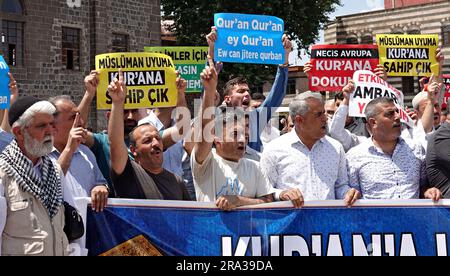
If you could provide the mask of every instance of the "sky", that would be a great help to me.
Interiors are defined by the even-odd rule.
[[[334,20],[338,16],[348,15],[351,14],[367,12],[377,10],[384,9],[384,0],[341,0],[342,6],[337,6],[335,12],[329,15],[330,20]],[[303,65],[310,57],[302,55],[302,59],[297,58],[297,51],[294,51],[290,57],[290,64]],[[317,44],[323,43],[323,31],[321,31],[319,40]]]

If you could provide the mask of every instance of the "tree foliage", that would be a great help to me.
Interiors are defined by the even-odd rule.
[[[297,43],[299,49],[304,48],[308,48],[318,37],[319,30],[328,22],[328,14],[334,11],[336,5],[340,5],[340,0],[161,0],[162,9],[164,14],[164,19],[174,20],[174,24],[170,29],[176,34],[177,40],[177,44],[181,46],[190,46],[207,45],[205,37],[209,32],[214,23],[214,13],[239,13],[269,15],[276,16],[284,20],[285,24],[285,31],[293,41]],[[227,63],[224,68],[221,74],[221,80],[227,79],[233,75],[242,75],[246,77],[254,88],[263,84],[263,82],[273,77],[276,68],[273,66],[238,64],[231,64]]]

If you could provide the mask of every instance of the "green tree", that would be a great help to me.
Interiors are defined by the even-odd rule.
[[[164,19],[174,20],[174,24],[170,29],[176,34],[177,40],[177,44],[181,46],[188,46],[207,45],[205,37],[209,32],[214,23],[214,13],[239,13],[269,15],[276,16],[284,20],[285,24],[285,31],[289,36],[292,41],[295,41],[300,49],[307,49],[318,37],[319,30],[328,22],[328,14],[335,10],[336,5],[340,5],[340,0],[161,0],[162,9],[164,14]],[[267,80],[273,78],[276,68],[272,66],[226,63],[221,74],[221,81],[227,81],[231,76],[242,75],[246,77],[253,89],[260,86]]]

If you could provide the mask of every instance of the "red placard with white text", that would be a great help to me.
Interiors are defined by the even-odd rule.
[[[360,70],[364,70],[373,71],[379,63],[378,46],[369,44],[353,45],[347,44],[349,45],[316,45],[312,46],[311,57],[312,70],[310,71],[309,84],[310,91],[325,91],[340,92],[343,88],[353,76],[354,72]]]

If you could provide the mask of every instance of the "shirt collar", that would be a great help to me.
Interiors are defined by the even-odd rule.
[[[371,139],[367,139],[368,147],[369,150],[371,150],[381,153],[385,154],[384,153],[384,152],[376,146],[375,145],[373,141],[373,137],[369,138]],[[405,140],[401,137],[399,137],[394,151],[394,154],[397,148],[397,147],[402,146],[405,142]]]
[[[54,146],[53,149],[51,153],[52,154],[54,154],[58,156],[58,158],[61,154]],[[74,155],[80,152],[80,151],[79,147],[75,150]]]
[[[299,143],[304,146],[306,146],[301,140],[299,136],[297,134],[295,130],[295,128],[294,128],[287,134],[288,136],[288,143],[293,144]],[[326,138],[325,137],[327,136],[323,136],[318,142],[315,143],[316,145],[319,142],[321,143],[325,142]]]

